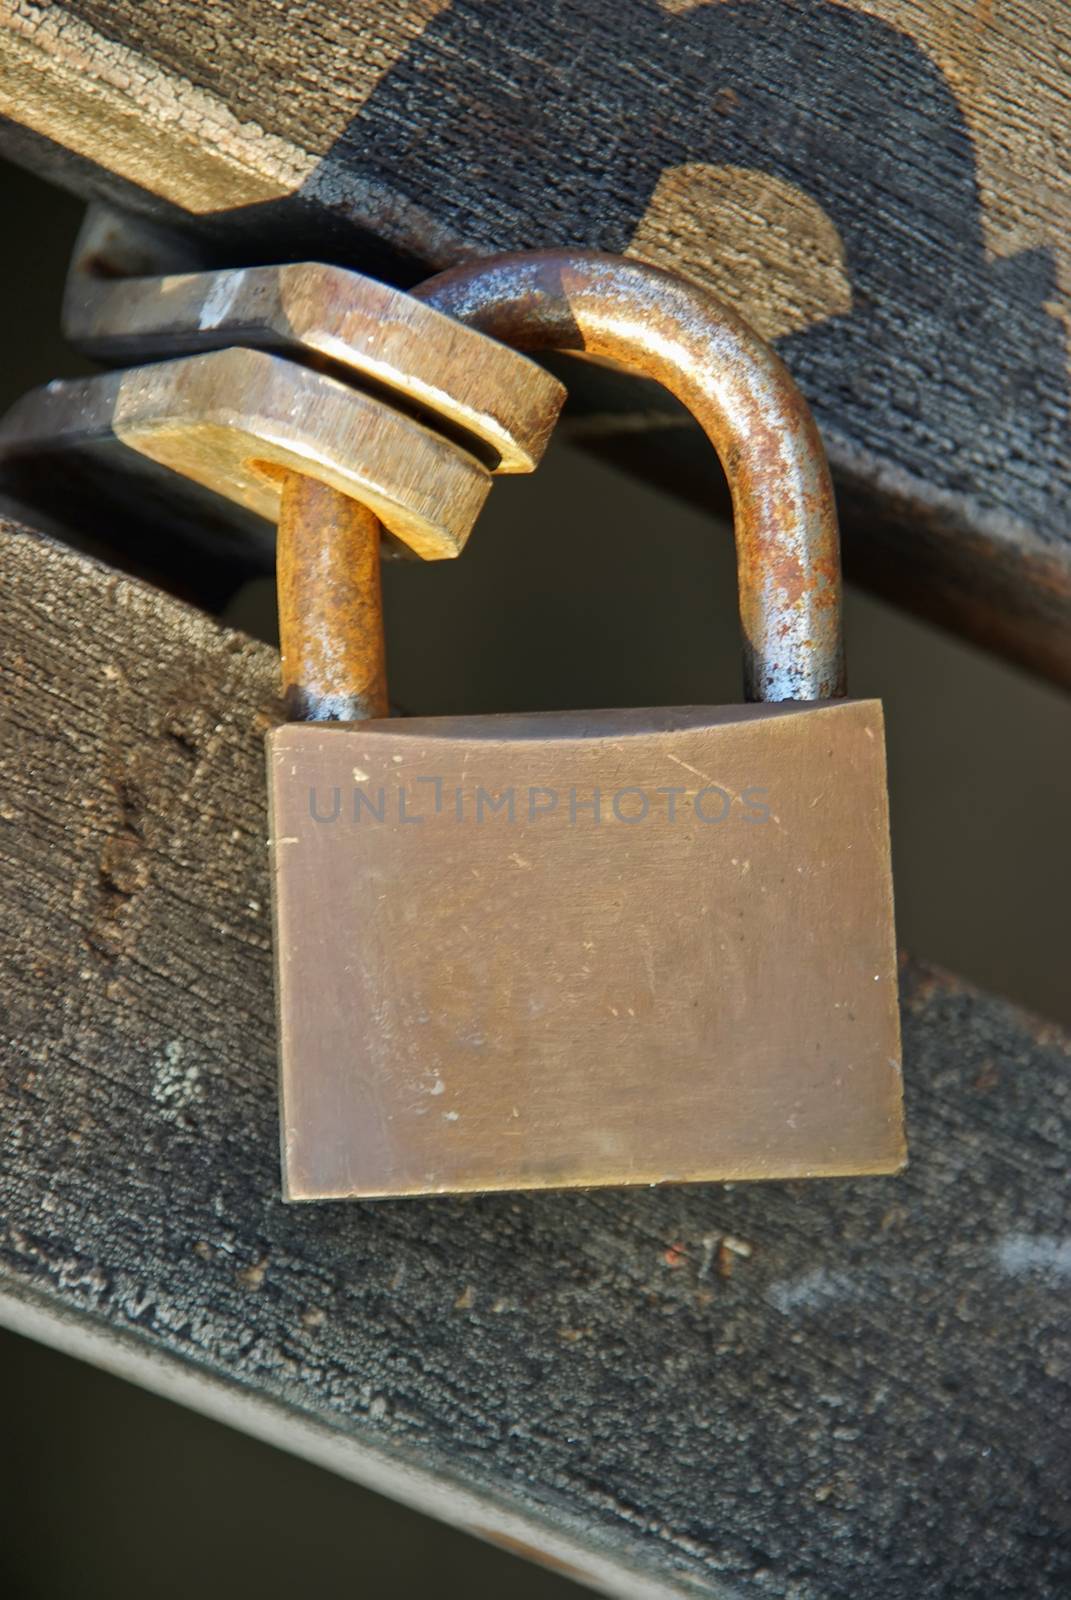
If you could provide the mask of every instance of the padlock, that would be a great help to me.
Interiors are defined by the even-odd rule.
[[[283,684],[292,717],[268,736],[284,1193],[300,1199],[893,1172],[905,1159],[882,706],[844,698],[837,524],[828,468],[811,416],[781,362],[744,322],[695,285],[638,262],[581,251],[544,251],[471,263],[405,294],[320,264],[123,279],[129,264],[155,265],[152,237],[95,217],[76,252],[66,307],[69,335],[94,355],[186,356],[119,373],[54,384],[19,401],[0,429],[0,456],[9,475],[50,491],[56,454],[104,491],[135,469],[163,524],[246,537],[276,515]],[[517,350],[574,349],[659,379],[695,414],[720,455],[733,496],[747,703],[734,707],[389,719],[379,573],[381,535],[425,558],[458,554],[496,472],[532,469],[561,407],[562,386]]]
[[[326,542],[317,530],[316,492],[284,514],[280,597],[284,668],[310,721],[281,725],[268,738],[285,1192],[291,1200],[893,1172],[904,1162],[897,991],[881,702],[843,699],[838,538],[829,472],[811,416],[779,359],[742,321],[695,286],[642,264],[583,252],[539,252],[458,268],[416,291],[428,303],[518,347],[578,348],[662,379],[701,421],[725,465],[734,501],[748,704],[728,707],[334,721],[339,706],[386,707],[381,614],[368,530]]]

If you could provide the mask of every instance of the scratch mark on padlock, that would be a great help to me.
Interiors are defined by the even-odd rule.
[[[656,976],[654,956],[654,952],[648,929],[644,926],[638,929],[636,933],[636,941],[640,949],[641,957],[652,998],[656,989]]]
[[[680,758],[672,754],[667,752],[667,759],[668,759],[683,769],[704,780],[705,783],[713,784],[714,780],[710,775],[691,765]]]
[[[235,299],[242,289],[245,277],[245,271],[240,269],[218,273],[212,288],[202,304],[199,319],[199,326],[201,330],[216,328],[226,321]]]

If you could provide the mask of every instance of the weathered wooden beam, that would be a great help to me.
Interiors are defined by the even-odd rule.
[[[325,0],[303,10],[300,26],[273,0],[71,0],[64,5],[0,0],[0,100],[7,149],[74,185],[220,234],[224,254],[322,254],[406,278],[476,252],[567,242],[635,252],[698,277],[735,303],[777,342],[817,412],[841,486],[848,572],[1058,679],[1071,682],[1071,557],[1067,323],[1071,194],[1066,145],[1054,135],[1066,119],[1071,15],[1057,2],[979,8],[962,0],[874,0],[854,7],[828,0],[636,0],[626,8],[604,0],[520,6],[505,0],[387,0],[357,7]],[[645,433],[647,400],[608,377],[581,386],[605,452],[678,482],[700,470],[701,440],[678,421]]]
[[[286,1207],[279,1196],[262,733],[275,714],[275,654],[150,589],[8,523],[0,526],[6,619],[0,642],[5,698],[0,744],[0,1314],[5,1322],[621,1595],[1056,1595],[1067,1590],[1065,1483],[1071,1365],[1067,1231],[1068,1039],[934,972],[906,965],[903,1014],[911,1163],[902,1178],[617,1193]]]

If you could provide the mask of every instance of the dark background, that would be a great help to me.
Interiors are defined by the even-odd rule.
[[[572,1585],[332,1476],[25,1340],[0,1332],[0,1414],[4,1419],[0,1594],[22,1597],[228,1596],[255,1591],[262,1600],[319,1591],[417,1596],[464,1583],[474,1594],[509,1592],[518,1600],[577,1592]],[[730,531],[659,493],[559,444],[533,479],[501,480],[461,562],[391,567],[386,580],[392,694],[406,709],[419,712],[733,700],[740,694]],[[1071,706],[1059,692],[861,593],[848,592],[847,619],[851,692],[884,698],[888,724],[898,928],[902,945],[1034,1010],[1071,1026],[1066,927],[1071,805]],[[4,336],[0,407],[37,382],[86,368],[59,338],[59,298],[80,205],[17,169],[0,165],[0,195],[9,243],[0,260]],[[227,620],[269,638],[273,628],[271,582],[256,579],[229,598]]]

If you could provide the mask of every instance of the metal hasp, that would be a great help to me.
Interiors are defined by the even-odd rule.
[[[64,305],[64,330],[73,344],[95,359],[152,362],[97,376],[55,381],[20,398],[0,423],[0,462],[7,485],[26,502],[53,511],[55,499],[115,500],[115,485],[136,493],[154,538],[179,534],[218,547],[230,542],[268,541],[280,515],[281,489],[291,473],[310,478],[372,512],[388,534],[387,551],[434,559],[454,557],[462,549],[497,474],[530,471],[541,457],[565,395],[562,385],[533,361],[394,288],[338,267],[309,263],[201,271],[160,271],[177,253],[170,236],[99,206],[91,208],[71,262]]]
[[[379,549],[437,560],[459,554],[497,474],[530,472],[542,456],[565,395],[558,380],[518,352],[385,284],[331,265],[302,263],[202,271],[167,270],[192,265],[189,246],[159,227],[98,204],[90,208],[72,257],[64,300],[64,331],[73,344],[95,360],[152,362],[99,376],[54,382],[19,399],[0,424],[0,467],[15,493],[47,511],[84,493],[99,506],[135,494],[156,539],[175,534],[216,545],[266,538],[275,523],[284,698],[292,715],[316,719],[372,716],[387,713]]]
[[[750,700],[816,699],[845,693],[841,622],[841,569],[835,501],[824,450],[810,411],[782,361],[742,318],[692,282],[640,262],[594,252],[546,250],[510,255],[457,268],[433,278],[413,292],[423,301],[518,348],[568,350],[609,359],[662,383],[691,411],[710,439],[727,473],[733,501],[741,625],[745,649],[745,696]]]

